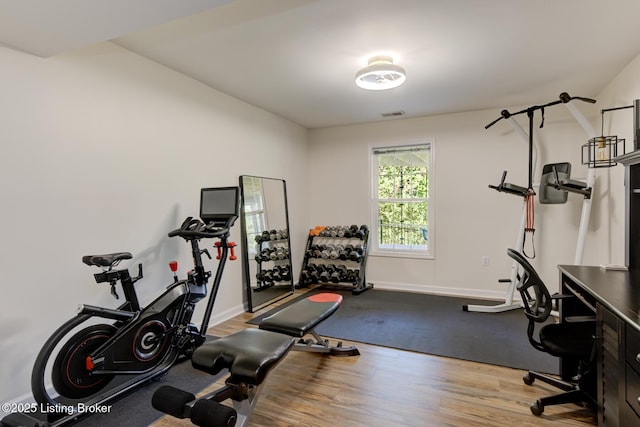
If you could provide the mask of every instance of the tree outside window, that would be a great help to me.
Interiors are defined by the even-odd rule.
[[[431,156],[431,142],[418,145],[373,149],[374,201],[373,213],[374,217],[374,232],[371,237],[375,250],[398,253],[409,253],[427,255],[431,253],[429,211],[430,207],[430,186],[432,178],[430,174]]]

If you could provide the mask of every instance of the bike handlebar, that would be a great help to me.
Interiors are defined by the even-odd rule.
[[[197,219],[193,219],[192,217],[188,217],[183,223],[180,228],[172,231],[167,234],[170,237],[178,236],[186,239],[213,238],[219,238],[229,233],[229,228],[218,228],[208,225]]]

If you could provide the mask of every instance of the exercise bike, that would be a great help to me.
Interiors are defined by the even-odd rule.
[[[12,413],[2,420],[1,426],[58,426],[81,417],[87,409],[104,405],[126,392],[149,381],[164,376],[177,359],[190,357],[194,350],[205,342],[206,332],[230,248],[230,259],[235,259],[234,242],[228,242],[230,228],[238,217],[239,203],[239,192],[237,187],[201,189],[200,219],[188,217],[179,228],[168,233],[168,237],[180,237],[191,244],[194,266],[183,281],[176,276],[177,264],[170,263],[175,279],[162,294],[145,307],[140,307],[134,284],[143,277],[142,264],[138,264],[138,275],[132,278],[128,270],[116,268],[121,261],[133,258],[130,252],[121,252],[102,255],[88,255],[81,258],[84,264],[102,268],[102,272],[93,275],[97,283],[109,283],[113,296],[118,298],[116,287],[119,281],[126,300],[116,310],[84,304],[79,306],[77,315],[58,328],[44,344],[35,361],[31,379],[32,392],[37,403],[30,407],[29,413]],[[212,273],[203,267],[202,254],[211,257],[207,249],[200,249],[199,240],[212,238],[216,240],[218,265],[200,329],[190,321],[196,304],[207,296],[207,286]],[[54,391],[50,392],[47,386],[48,379],[52,383]]]

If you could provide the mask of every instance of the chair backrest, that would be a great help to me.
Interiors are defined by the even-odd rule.
[[[522,266],[523,272],[516,287],[522,298],[524,307],[525,315],[532,321],[540,323],[545,322],[548,318],[552,310],[553,301],[547,288],[531,264],[526,260],[522,254],[512,249],[507,249],[507,254]]]

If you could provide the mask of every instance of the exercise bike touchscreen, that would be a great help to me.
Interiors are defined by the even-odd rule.
[[[218,187],[216,188],[205,188],[201,189],[200,211],[200,217],[205,223],[216,226],[231,226],[239,214],[239,196],[238,187]]]

